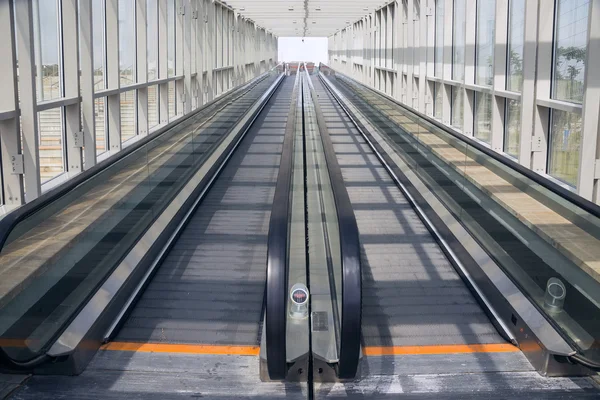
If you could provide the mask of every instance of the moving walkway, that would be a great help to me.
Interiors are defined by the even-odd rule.
[[[189,118],[152,136],[116,159],[108,160],[67,186],[48,193],[0,223],[4,235],[0,263],[13,268],[13,283],[2,299],[2,370],[35,376],[19,383],[11,398],[192,398],[306,398],[339,397],[397,398],[401,393],[420,398],[508,398],[525,395],[532,398],[596,398],[599,389],[591,378],[547,378],[541,375],[589,375],[594,364],[589,352],[582,353],[572,329],[559,330],[548,314],[572,325],[560,312],[573,310],[554,295],[549,313],[506,269],[506,258],[499,257],[496,232],[509,226],[520,239],[524,229],[484,219],[484,214],[455,213],[448,201],[461,201],[462,210],[471,210],[458,190],[474,192],[463,171],[462,182],[453,177],[450,164],[426,152],[426,144],[443,134],[381,94],[370,90],[342,75],[327,76],[326,67],[318,77],[303,72],[286,78],[272,71],[214,101]],[[594,207],[562,192],[554,193],[585,228],[595,224]],[[468,221],[479,221],[495,242],[474,234]],[[525,235],[533,251],[549,249]],[[437,142],[428,147],[448,156],[449,150]],[[410,129],[426,125],[418,142]],[[536,200],[549,188],[537,181]],[[469,214],[472,220],[455,223],[450,219]],[[483,209],[504,216],[486,202]],[[548,277],[540,272],[534,277],[540,282]],[[560,280],[570,295],[574,289]],[[510,174],[523,174],[511,165]],[[55,376],[79,374],[76,378]]]

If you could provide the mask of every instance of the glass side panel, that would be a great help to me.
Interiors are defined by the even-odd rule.
[[[525,0],[510,0],[509,7],[508,42],[508,71],[506,83],[507,90],[521,92],[523,81],[523,66],[525,15]]]
[[[434,83],[434,117],[441,120],[442,118],[443,101],[442,84],[440,83]]]
[[[92,1],[93,32],[92,31],[93,39],[94,65],[94,88],[96,91],[101,90],[106,88],[105,75],[105,62],[104,58],[105,50],[104,28],[105,14],[105,0]]]
[[[35,212],[24,217],[11,231],[0,253],[0,344],[8,356],[17,361],[27,361],[46,351],[70,321],[134,245],[142,234],[196,172],[243,115],[237,111],[238,118],[232,118],[232,108],[239,110],[239,104],[250,107],[276,79],[276,74],[271,73],[255,85],[251,84],[237,89],[121,159]],[[43,128],[41,147],[48,146],[48,159],[65,161],[53,151],[64,144]],[[53,120],[47,120],[55,110],[40,113],[40,126],[60,126]],[[60,166],[50,174],[60,173]]]
[[[37,97],[39,102],[51,100],[63,97],[62,90],[60,47],[61,45],[60,24],[60,12],[57,0],[34,0],[33,5],[34,21],[33,25],[34,29],[34,44],[35,60],[37,71]]]
[[[454,15],[453,38],[453,62],[452,79],[459,81],[463,81],[465,76],[465,56],[466,22],[466,0],[455,0],[454,5]]]
[[[38,113],[39,144],[40,167],[41,181],[43,183],[57,176],[64,172],[64,137],[63,108],[56,108]]]
[[[590,5],[589,0],[556,0],[556,22],[554,46],[554,63],[552,96],[554,99],[579,103],[583,103],[585,67],[586,69],[588,20]]]
[[[505,105],[505,113],[506,111],[505,124],[504,151],[508,154],[518,159],[518,157],[521,129],[521,102],[517,100],[507,99]]]
[[[478,92],[475,92],[474,136],[478,139],[489,144],[491,140],[492,110],[492,95]]]
[[[106,111],[105,106],[106,102],[106,98],[97,98],[94,102],[95,109],[96,139],[96,150],[97,154],[101,154],[108,150],[108,145],[106,121]]]
[[[176,103],[175,99],[176,95],[176,87],[175,82],[172,81],[168,83],[168,112],[169,120],[173,119],[176,115]]]
[[[126,86],[136,83],[135,66],[136,45],[135,26],[135,0],[118,0],[119,10],[118,8],[119,22],[119,54],[120,76],[120,86]]]
[[[136,111],[137,107],[136,102],[136,90],[125,92],[120,94],[120,107],[121,129],[121,141],[124,142],[132,138],[137,134],[136,121]]]
[[[455,128],[461,131],[463,130],[464,100],[464,90],[460,87],[452,86],[451,93],[452,99],[451,108],[452,112],[451,125]]]
[[[158,0],[147,0],[147,56],[148,82],[158,78],[158,4]]]
[[[158,102],[159,94],[158,96],[159,89],[159,85],[148,87],[148,128],[151,129],[155,127],[155,126],[159,124],[158,106]]]
[[[479,85],[492,86],[494,74],[493,72],[494,60],[495,32],[495,22],[496,0],[477,0],[477,21],[476,44],[476,76],[475,83]]]
[[[434,75],[439,78],[442,78],[443,72],[443,67],[444,59],[443,61],[444,49],[444,19],[445,11],[444,7],[445,3],[445,0],[436,0],[435,7],[435,60]]]
[[[580,156],[581,140],[582,119],[581,115],[558,110],[551,110],[551,117],[549,157],[548,173],[552,176],[574,187],[577,186]]]
[[[176,16],[175,9],[175,2],[169,2],[167,8],[167,31],[168,35],[167,54],[168,55],[167,60],[168,77],[171,77],[175,75],[175,20]]]

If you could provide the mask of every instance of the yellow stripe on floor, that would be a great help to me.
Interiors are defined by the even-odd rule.
[[[369,346],[362,349],[364,356],[370,356],[401,355],[425,355],[448,354],[481,353],[492,353],[515,352],[520,352],[519,348],[511,344],[502,343],[500,344],[482,344],[460,345],[437,345],[415,346],[386,346],[382,347],[376,346]]]
[[[145,343],[124,342],[111,342],[102,346],[100,350],[113,351],[148,352],[161,353],[197,354],[212,355],[231,355],[258,356],[260,351],[259,346],[229,345],[212,345],[188,344]]]

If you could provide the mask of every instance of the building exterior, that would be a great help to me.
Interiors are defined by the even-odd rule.
[[[393,97],[407,106],[437,120],[534,170],[590,200],[600,202],[599,122],[600,102],[600,0],[402,0],[391,2],[329,37],[329,66]]]

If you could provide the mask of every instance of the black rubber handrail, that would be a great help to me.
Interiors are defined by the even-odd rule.
[[[278,66],[270,70],[231,92],[212,100],[196,110],[178,119],[129,146],[92,167],[75,176],[64,183],[52,189],[33,200],[11,211],[0,220],[0,251],[3,249],[10,234],[17,225],[28,217],[34,214],[96,176],[118,162],[140,149],[144,146],[162,135],[177,125],[185,121],[212,106],[224,101],[235,93],[244,90],[257,84],[267,78],[268,74]]]
[[[298,86],[298,78],[296,78],[292,94],[292,99],[289,110],[276,185],[270,219],[267,243],[267,274],[265,299],[265,327],[268,376],[274,380],[284,380],[287,374],[286,334],[287,312],[288,266],[288,233],[291,211],[291,196],[292,188],[294,140]]]
[[[340,245],[342,276],[342,303],[339,359],[337,368],[338,378],[343,379],[353,379],[357,372],[361,349],[362,295],[362,278],[359,233],[355,215],[335,152],[311,77],[306,70],[307,78],[317,118],[317,123],[321,136],[328,172],[333,194],[338,222]]]
[[[561,197],[595,217],[600,218],[600,206],[586,199],[539,174],[529,169],[507,157],[488,148],[475,140],[432,118],[423,114],[415,109],[404,104],[390,96],[366,85],[346,75],[326,66],[328,68],[333,71],[335,75],[339,75],[368,90],[390,101],[419,118],[451,135],[455,138],[469,145],[493,159],[523,175],[529,179],[555,194]]]

